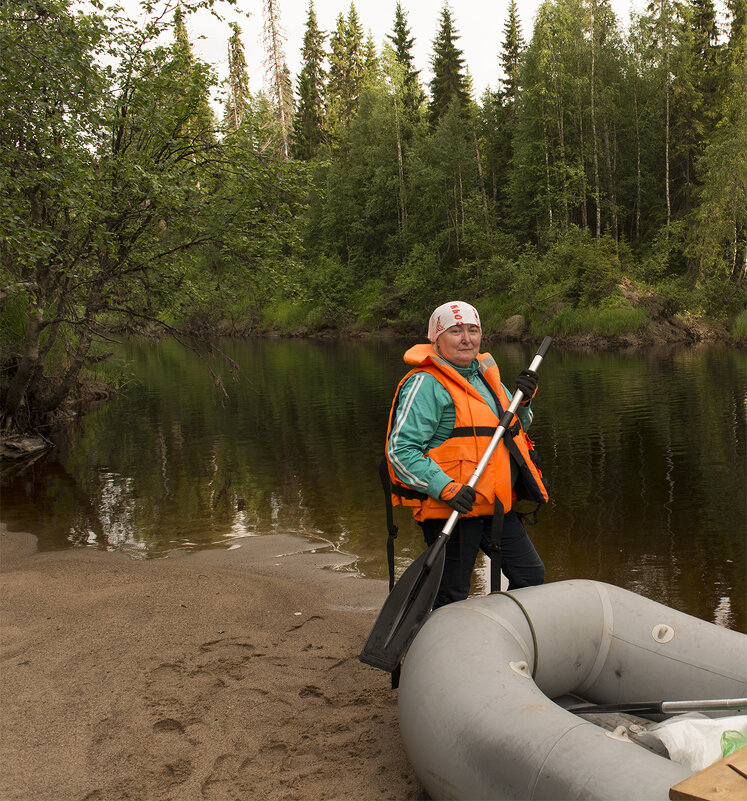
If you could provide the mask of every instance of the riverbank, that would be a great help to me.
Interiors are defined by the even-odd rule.
[[[747,346],[747,337],[734,335],[724,322],[683,313],[668,317],[651,310],[652,318],[634,330],[623,330],[618,333],[605,333],[603,325],[583,331],[563,331],[550,319],[542,330],[553,336],[554,348],[584,351],[621,351],[673,347],[696,347],[706,345],[726,345],[745,350]],[[400,339],[407,342],[425,341],[422,323],[402,322],[391,322],[375,329],[352,326],[332,327],[328,326],[314,327],[300,326],[292,329],[268,328],[237,328],[225,329],[219,326],[210,334],[215,337],[247,337],[329,339],[349,338],[372,339]],[[534,345],[541,339],[532,329],[529,321],[522,315],[516,313],[497,326],[485,325],[483,329],[483,344],[518,343]]]
[[[422,799],[425,795],[404,754],[397,723],[396,696],[385,673],[361,664],[357,657],[386,593],[386,582],[363,579],[341,569],[351,558],[286,534],[242,539],[240,548],[207,550],[155,560],[140,560],[87,548],[38,553],[33,536],[0,530],[0,564],[2,631],[2,773],[0,795],[4,801],[93,801],[221,799]]]

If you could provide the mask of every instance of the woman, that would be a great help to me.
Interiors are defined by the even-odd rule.
[[[438,307],[431,316],[428,329],[429,344],[417,345],[405,352],[404,361],[414,367],[399,384],[390,413],[386,454],[393,488],[392,503],[411,506],[428,545],[436,539],[454,508],[462,514],[447,544],[445,566],[434,608],[468,597],[472,572],[479,549],[495,555],[500,550],[501,566],[511,589],[543,583],[545,568],[516,512],[511,509],[518,497],[530,498],[538,505],[548,500],[548,491],[533,457],[533,444],[525,433],[532,421],[531,400],[537,389],[537,374],[523,369],[515,383],[525,396],[511,426],[507,430],[474,489],[467,484],[512,397],[500,379],[498,367],[490,354],[480,353],[481,327],[478,310],[463,301],[453,301]]]

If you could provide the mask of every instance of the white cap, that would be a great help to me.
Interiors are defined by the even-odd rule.
[[[461,324],[481,326],[479,315],[476,309],[471,305],[462,301],[453,301],[444,304],[435,309],[430,318],[428,329],[428,338],[430,342],[435,342],[439,335],[452,326]]]

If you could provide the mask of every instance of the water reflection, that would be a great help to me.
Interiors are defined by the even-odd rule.
[[[319,538],[359,556],[355,568],[367,575],[385,578],[385,516],[377,471],[392,392],[405,369],[400,356],[408,343],[369,342],[246,341],[222,343],[240,372],[220,372],[228,397],[221,401],[210,372],[196,355],[172,343],[125,343],[118,356],[133,378],[116,400],[88,416],[57,450],[9,479],[3,489],[3,519],[10,527],[37,533],[43,549],[82,545],[123,550],[140,557],[161,556],[172,550],[230,546],[245,538],[279,530]],[[531,534],[547,566],[550,580],[585,576],[627,587],[675,607],[734,628],[745,628],[745,397],[747,356],[726,348],[626,354],[586,354],[552,351],[543,364],[533,433],[553,497]],[[423,549],[421,535],[406,511],[396,510],[400,531],[396,552],[399,573]],[[528,348],[491,348],[509,385],[533,355]],[[488,569],[482,564],[475,575],[475,591],[485,590]]]

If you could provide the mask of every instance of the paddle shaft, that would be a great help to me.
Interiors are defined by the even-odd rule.
[[[517,388],[508,408],[502,417],[491,440],[466,485],[475,488],[484,470],[503,436],[509,427],[514,416],[524,397],[523,392]],[[423,566],[424,572],[429,572],[435,563],[441,551],[445,546],[460,516],[458,511],[454,510],[446,522],[438,538],[434,543],[429,555]],[[552,337],[545,337],[528,369],[537,372],[552,341]]]
[[[637,712],[643,714],[671,714],[684,713],[692,711],[705,711],[742,710],[747,709],[747,698],[738,698],[734,699],[720,699],[650,702],[639,702],[612,704],[588,705],[571,707],[567,710],[577,714],[587,714],[613,712]]]

